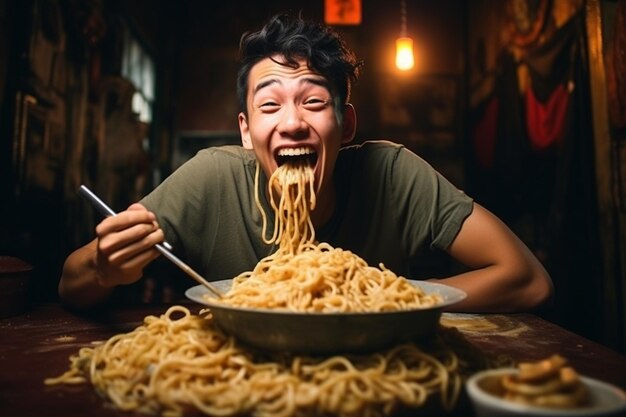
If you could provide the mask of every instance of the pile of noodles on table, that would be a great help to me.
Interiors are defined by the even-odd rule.
[[[240,344],[231,336],[224,334],[214,323],[208,310],[194,314],[182,306],[173,306],[160,316],[148,316],[140,326],[130,332],[116,335],[97,345],[80,349],[78,353],[70,357],[70,368],[62,376],[45,380],[47,385],[91,383],[96,391],[120,409],[167,416],[176,416],[201,413],[213,416],[236,416],[241,415],[282,417],[327,415],[352,417],[389,416],[402,410],[435,406],[439,409],[452,409],[458,401],[464,378],[475,371],[489,366],[489,360],[465,341],[456,329],[441,328],[437,335],[419,344],[406,343],[375,353],[314,357],[283,353],[262,352]],[[275,232],[273,239],[280,242],[279,255],[262,260],[255,270],[266,273],[273,260],[279,265],[305,251],[334,252],[332,247],[312,245],[309,236],[300,241],[285,239],[301,233],[293,230],[313,230],[309,220],[304,226],[283,224]],[[366,308],[373,309],[394,308],[403,303],[396,300],[379,303],[370,300],[365,307],[334,301],[343,297],[337,293],[330,296],[330,310],[336,309],[338,305],[351,305],[351,309]],[[297,195],[288,197],[282,192],[281,204],[300,202]],[[363,294],[383,292],[365,281]],[[242,275],[241,282],[254,279],[254,272]],[[299,304],[314,305],[309,298],[299,297]],[[267,293],[243,291],[258,299]],[[378,274],[369,272],[365,275],[391,277],[391,272]],[[391,292],[401,293],[405,290],[391,285]],[[296,207],[286,207],[288,213],[297,213]],[[279,207],[273,203],[278,224]],[[419,293],[412,300],[419,300],[427,295]],[[326,308],[313,307],[320,311]]]

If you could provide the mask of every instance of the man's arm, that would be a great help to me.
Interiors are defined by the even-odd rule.
[[[462,289],[468,294],[468,298],[453,306],[455,311],[499,312],[531,310],[546,302],[552,296],[553,288],[550,276],[538,260],[528,248],[501,220],[484,208],[475,203],[472,213],[465,221],[460,231],[448,250],[451,256],[472,270],[455,276],[439,280],[439,282]]]
[[[61,301],[72,308],[85,309],[102,304],[108,299],[116,286],[134,283],[142,277],[144,268],[160,254],[153,246],[165,240],[163,232],[157,225],[155,215],[139,204],[134,204],[126,210],[115,216],[105,218],[96,228],[96,239],[70,254],[64,264],[58,290]]]

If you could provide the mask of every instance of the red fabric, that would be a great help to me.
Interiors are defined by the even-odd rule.
[[[569,100],[569,94],[565,85],[559,84],[554,90],[546,102],[542,103],[536,98],[531,87],[526,90],[526,122],[528,134],[533,149],[538,150],[544,150],[553,145],[561,143],[564,135],[566,114]]]
[[[473,130],[473,142],[476,155],[476,159],[480,167],[485,168],[489,168],[493,167],[495,155],[495,147],[497,132],[497,123],[499,111],[499,101],[497,97],[493,97],[486,105],[481,120],[477,121]]]

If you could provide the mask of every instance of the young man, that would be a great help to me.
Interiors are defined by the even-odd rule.
[[[235,146],[212,148],[201,151],[141,201],[114,217],[105,218],[96,228],[97,239],[71,254],[66,261],[59,286],[61,300],[75,308],[86,308],[105,302],[116,286],[130,284],[140,279],[146,266],[160,255],[152,246],[166,239],[179,255],[210,280],[227,279],[252,269],[258,261],[276,250],[262,240],[262,216],[256,205],[255,174],[258,163],[261,167],[259,200],[273,225],[272,211],[267,198],[267,180],[280,164],[290,158],[307,158],[314,168],[317,203],[311,214],[317,239],[356,253],[374,267],[382,263],[399,275],[407,275],[410,263],[434,248],[446,251],[470,271],[439,281],[466,291],[469,297],[453,307],[466,311],[510,311],[531,309],[545,302],[552,293],[551,280],[542,266],[525,245],[496,217],[453,186],[416,155],[396,144],[381,141],[345,146],[355,137],[356,111],[349,102],[350,88],[358,76],[359,64],[332,29],[285,16],[276,16],[261,31],[244,35],[241,44],[242,63],[237,82],[241,112],[238,117],[243,147]]]

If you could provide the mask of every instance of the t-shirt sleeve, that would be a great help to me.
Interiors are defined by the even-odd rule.
[[[414,153],[402,147],[398,149],[392,169],[391,179],[392,187],[392,197],[398,210],[398,215],[403,226],[402,237],[410,253],[415,253],[420,250],[419,245],[426,239],[431,248],[447,249],[456,237],[464,221],[473,210],[473,200],[444,177],[429,164]]]
[[[166,240],[174,247],[174,251],[183,256],[192,258],[202,256],[206,256],[212,252],[215,239],[205,239],[215,233],[216,227],[212,222],[218,222],[217,215],[210,211],[215,207],[207,202],[213,201],[211,196],[219,195],[220,175],[217,157],[211,149],[205,149],[181,166],[149,194],[142,199],[141,203],[156,214],[159,224],[164,231]],[[199,236],[205,237],[200,243]]]

